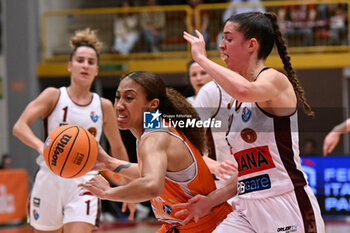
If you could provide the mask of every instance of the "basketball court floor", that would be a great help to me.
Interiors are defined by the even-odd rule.
[[[154,220],[148,220],[140,222],[116,223],[102,223],[98,230],[94,231],[94,233],[154,233],[160,228],[160,224]],[[325,220],[326,226],[326,233],[350,233],[350,220],[344,220]],[[17,227],[0,227],[0,233],[33,233],[30,227],[26,226],[21,226]]]

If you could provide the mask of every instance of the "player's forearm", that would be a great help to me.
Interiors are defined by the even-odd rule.
[[[336,133],[343,134],[350,131],[350,118],[340,124],[336,125],[332,130],[333,133]]]
[[[105,191],[102,197],[101,198],[115,201],[126,202],[142,202],[147,201],[156,197],[160,195],[162,191],[162,189],[158,186],[149,181],[144,178],[138,178],[125,185],[114,188],[110,188],[109,190]]]
[[[214,78],[217,83],[230,95],[236,99],[243,101],[251,101],[247,95],[251,89],[251,83],[244,78],[239,74],[235,72],[212,61],[205,56],[200,56],[198,60],[196,60],[198,64],[205,69],[210,76]],[[252,100],[255,101],[257,100]]]
[[[237,193],[237,177],[234,176],[229,179],[228,179],[223,187],[212,192],[208,195],[208,197],[210,200],[212,208],[213,208],[225,202],[236,195]]]
[[[42,149],[43,149],[44,142],[35,135],[34,134],[30,127],[26,124],[24,124],[20,122],[16,122],[16,123],[13,127],[12,132],[14,136],[15,136],[25,144],[30,147],[38,151],[38,153],[42,154],[43,153]]]
[[[115,173],[116,173],[122,176],[132,179],[132,180],[137,178],[141,175],[139,175],[138,166],[136,163],[131,163],[127,161],[119,160],[111,157],[108,162],[108,168]]]
[[[111,155],[115,158],[126,161],[130,161],[126,150],[124,146],[118,146],[116,147],[112,147],[111,150]]]

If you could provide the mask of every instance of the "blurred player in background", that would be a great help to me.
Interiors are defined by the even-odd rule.
[[[128,157],[120,136],[118,126],[115,120],[115,113],[111,101],[101,97],[90,91],[93,82],[99,71],[99,51],[101,44],[93,30],[86,29],[82,31],[77,31],[70,41],[72,50],[67,68],[70,73],[70,86],[58,88],[48,87],[35,99],[29,103],[13,127],[13,134],[24,143],[34,149],[40,154],[37,159],[40,169],[36,175],[29,202],[29,214],[28,219],[35,232],[66,233],[85,233],[92,232],[99,218],[99,201],[96,197],[89,195],[87,191],[77,187],[78,184],[87,181],[96,175],[98,171],[92,171],[81,177],[73,179],[61,178],[50,171],[43,158],[44,139],[38,138],[29,126],[40,117],[44,124],[45,138],[57,127],[68,124],[75,124],[83,127],[95,136],[96,141],[100,140],[103,128],[111,148],[112,156],[128,161]]]
[[[230,153],[230,150],[225,139],[225,135],[227,127],[230,108],[231,108],[231,101],[232,97],[225,92],[198,63],[192,60],[188,64],[188,75],[190,78],[191,84],[196,93],[193,97],[188,97],[187,100],[193,105],[202,121],[205,121],[209,119],[213,119],[221,121],[221,127],[217,129],[209,127],[205,128],[206,150],[203,157],[211,172],[215,175],[218,180],[216,181],[217,187],[221,187],[224,181],[234,174],[237,169],[237,165],[233,157]]]
[[[350,132],[350,118],[347,119],[347,120],[335,126],[326,136],[324,140],[323,147],[323,155],[325,156],[332,152],[339,142],[340,136],[344,134],[345,133]]]
[[[193,105],[197,95],[199,91],[204,85],[212,80],[212,79],[208,73],[203,69],[193,60],[192,60],[188,62],[187,66],[187,70],[190,83],[194,91],[194,95],[186,98],[189,103]]]

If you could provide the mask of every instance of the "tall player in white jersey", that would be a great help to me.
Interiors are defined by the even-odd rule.
[[[297,111],[298,99],[303,106],[307,115],[314,115],[305,99],[304,92],[291,65],[287,49],[278,26],[276,14],[272,13],[249,12],[232,16],[226,21],[223,31],[224,36],[220,46],[221,56],[226,64],[227,68],[214,63],[206,57],[205,44],[202,34],[197,30],[197,38],[184,31],[184,37],[192,46],[192,56],[235,100],[232,110],[226,139],[231,147],[231,153],[238,163],[238,183],[230,179],[223,188],[214,191],[206,196],[197,196],[184,205],[188,208],[181,213],[187,212],[194,217],[201,217],[207,214],[214,206],[225,201],[238,192],[238,196],[233,200],[234,211],[216,228],[215,233],[224,232],[325,232],[324,224],[317,201],[308,184],[300,165],[298,144]],[[267,69],[264,64],[275,43],[287,75],[271,68]]]
[[[92,171],[81,177],[72,179],[61,178],[49,170],[42,156],[43,152],[44,142],[34,134],[30,127],[33,122],[41,117],[44,123],[45,137],[54,129],[64,124],[74,124],[82,126],[95,136],[99,142],[103,128],[111,148],[112,155],[123,160],[129,160],[121,139],[112,103],[108,100],[90,91],[93,82],[98,73],[99,51],[101,44],[98,40],[94,31],[87,29],[78,32],[71,39],[72,53],[67,67],[70,74],[71,84],[67,87],[45,89],[38,97],[29,103],[13,128],[13,134],[24,143],[36,150],[40,154],[36,161],[40,167],[35,179],[29,201],[28,219],[35,232],[66,233],[83,233],[92,232],[99,216],[99,202],[97,198],[88,194],[86,190],[76,187],[81,183],[89,180],[96,175],[98,171]]]
[[[218,188],[222,187],[224,183],[230,176],[234,175],[233,171],[237,170],[237,163],[231,155],[229,146],[227,144],[225,138],[229,115],[232,103],[232,97],[214,81],[210,81],[200,89],[194,102],[194,106],[202,121],[206,121],[209,119],[214,119],[221,122],[221,128],[206,128],[207,146],[207,154],[203,156],[206,156],[210,158],[204,158],[206,163],[210,169],[215,175],[217,179],[216,184]]]
[[[229,104],[232,98],[220,87],[214,82],[210,76],[198,63],[193,60],[188,62],[187,67],[188,76],[196,95],[187,98],[187,101],[193,105],[203,121],[208,120],[208,118],[214,118],[221,121],[222,125],[221,129],[215,129],[218,131],[213,133],[211,128],[205,129],[207,149],[203,156],[204,159],[211,172],[215,175],[218,180],[216,180],[216,186],[220,185],[222,180],[225,180],[233,174],[232,170],[236,170],[236,168],[233,157],[229,153],[229,148],[225,140],[225,133],[222,129],[226,129],[225,125],[227,125],[228,119],[227,104]],[[206,90],[201,91],[202,89]]]

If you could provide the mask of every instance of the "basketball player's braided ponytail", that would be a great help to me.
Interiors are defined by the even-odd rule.
[[[287,76],[293,86],[294,89],[300,101],[302,102],[305,113],[309,116],[314,116],[314,113],[311,109],[310,105],[308,104],[304,95],[304,91],[298,79],[297,78],[295,71],[292,66],[290,61],[290,57],[287,50],[286,44],[284,40],[278,25],[277,20],[277,16],[273,13],[268,12],[264,14],[271,22],[272,25],[274,30],[276,46],[280,57],[284,65],[284,68],[287,73]]]

